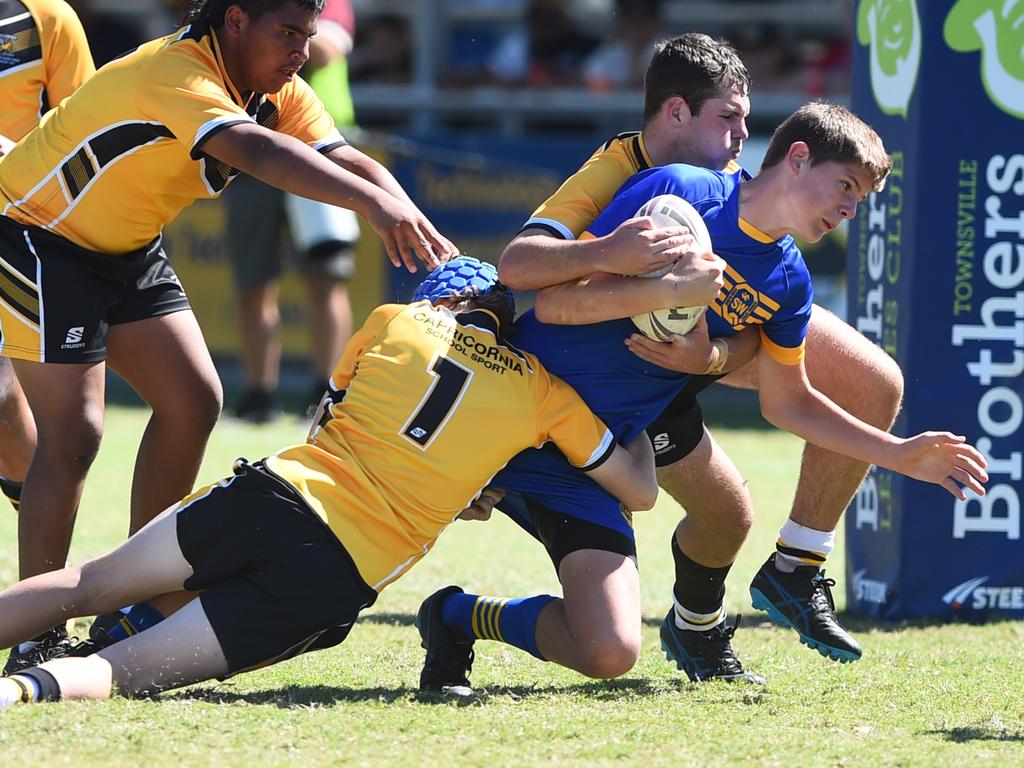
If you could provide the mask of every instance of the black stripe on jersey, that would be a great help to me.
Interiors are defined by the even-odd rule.
[[[11,19],[29,12],[21,2],[8,2],[0,6],[0,71],[42,60],[42,51],[40,34],[33,17],[29,14],[23,18],[10,23],[4,23]]]
[[[61,165],[61,172],[72,198],[77,198],[88,183],[95,176],[97,171],[93,166],[91,158],[83,147],[70,158]]]
[[[516,233],[517,235],[527,230],[531,229],[538,228],[559,239],[566,240],[564,233],[552,226],[541,222],[534,221],[530,221]]]
[[[190,40],[196,42],[200,42],[206,35],[210,34],[210,27],[208,21],[196,21],[189,25],[183,32],[176,42],[183,40]]]
[[[629,142],[631,150],[637,163],[637,172],[649,169],[651,167],[647,162],[642,151],[640,144],[640,134],[638,133]]]
[[[40,94],[40,109],[39,114],[40,118],[47,112],[50,110],[50,104],[47,90],[45,85]]]
[[[258,124],[270,130],[276,130],[279,123],[279,114],[277,106],[272,102],[268,100],[264,100],[259,106],[254,116]]]
[[[158,138],[174,138],[174,134],[166,126],[150,123],[131,123],[116,126],[93,138],[89,142],[90,147],[101,169],[118,157],[135,148]]]
[[[341,139],[317,148],[317,151],[323,154],[327,154],[333,150],[348,145],[348,141]]]
[[[584,466],[578,468],[580,471],[587,472],[593,471],[605,463],[611,456],[616,448],[616,444],[614,440],[610,440],[606,450],[592,462]]]
[[[26,283],[20,275],[0,263],[0,298],[7,303],[25,318],[38,325],[40,321],[39,312],[39,301],[38,292]]]
[[[602,146],[602,151],[606,151],[617,141],[621,142],[635,136],[639,135],[640,131],[630,131],[624,132],[618,134],[607,141]]]

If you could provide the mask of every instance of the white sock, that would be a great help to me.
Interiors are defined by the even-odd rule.
[[[810,528],[794,522],[792,519],[787,519],[780,532],[776,547],[775,566],[781,572],[792,573],[796,567],[811,565],[820,568],[824,563],[834,547],[835,531],[822,531]]]
[[[705,614],[700,614],[690,611],[683,606],[673,596],[675,625],[680,629],[694,631],[706,631],[716,626],[726,619],[724,607],[719,607],[716,611]]]

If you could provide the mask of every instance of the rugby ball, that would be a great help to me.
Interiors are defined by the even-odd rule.
[[[697,242],[698,250],[711,250],[712,246],[710,235],[700,214],[685,200],[675,195],[665,194],[652,198],[637,211],[636,217],[650,217],[656,227],[686,226]],[[673,335],[684,335],[693,329],[706,309],[706,305],[661,309],[633,316],[632,321],[645,336],[657,341],[670,341]],[[657,278],[669,273],[673,264],[642,276],[646,278]]]

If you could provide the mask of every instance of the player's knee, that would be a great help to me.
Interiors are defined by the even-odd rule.
[[[36,453],[43,461],[49,460],[52,470],[55,474],[63,470],[84,473],[91,465],[98,452],[103,434],[103,408],[87,408],[82,412],[67,420],[61,430],[56,431],[43,428],[39,429]]]
[[[640,638],[636,637],[610,637],[594,640],[583,647],[577,670],[588,677],[598,679],[608,679],[618,677],[630,671],[638,660],[640,652]]]

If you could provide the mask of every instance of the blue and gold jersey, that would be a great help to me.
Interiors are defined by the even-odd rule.
[[[605,460],[615,448],[609,431],[569,386],[549,374],[533,356],[512,346],[498,333],[496,317],[484,310],[456,314],[420,301],[411,305],[388,305],[377,309],[350,341],[331,378],[329,405],[305,445],[290,447],[267,459],[267,466],[297,489],[343,543],[366,583],[378,591],[398,577],[428,552],[438,535],[476,496],[516,452],[552,441],[567,465],[590,470]]]
[[[274,94],[241,94],[229,78],[216,35],[205,25],[194,24],[166,37],[151,41],[103,67],[69,98],[45,115],[39,125],[0,164],[0,212],[19,222],[47,229],[88,250],[117,255],[133,251],[149,244],[182,209],[197,199],[217,197],[238,171],[202,153],[204,142],[217,132],[237,123],[253,122],[290,135],[325,153],[345,143],[319,99],[298,76]]]
[[[95,72],[95,68],[83,28],[73,9],[63,0],[0,0],[0,135],[17,142],[37,125],[42,115],[72,93]]]
[[[674,194],[690,202],[701,215],[707,225],[715,253],[727,261],[725,284],[712,304],[708,319],[709,334],[714,337],[731,335],[749,326],[760,327],[763,350],[783,364],[796,364],[803,359],[804,342],[813,299],[810,275],[799,249],[789,235],[775,241],[740,217],[739,202],[743,171],[718,172],[679,163],[642,172],[629,180],[587,231],[597,238],[610,233],[622,222],[633,217],[641,206],[653,197],[664,194]]]
[[[730,263],[729,277],[708,318],[711,335],[728,336],[751,324],[761,327],[765,349],[777,360],[791,365],[800,363],[812,299],[809,276],[799,251],[789,237],[774,242],[740,218],[738,205],[742,171],[720,173],[678,164],[645,171],[629,180],[587,231],[598,237],[609,233],[651,198],[661,194],[675,194],[690,201],[706,220],[716,252]],[[617,442],[626,443],[639,435],[662,413],[690,377],[646,362],[625,348],[624,339],[637,330],[629,318],[587,325],[552,325],[539,322],[531,309],[518,320],[511,340],[520,348],[535,354],[547,369],[570,384],[611,429]],[[495,479],[495,486],[529,495],[552,509],[591,520],[632,536],[629,518],[619,513],[618,503],[592,481],[569,466],[557,452],[543,449],[523,451]]]

